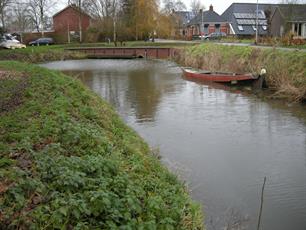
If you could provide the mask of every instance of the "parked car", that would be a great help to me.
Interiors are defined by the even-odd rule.
[[[4,40],[10,40],[14,42],[18,42],[17,43],[21,41],[17,40],[16,36],[12,36],[14,35],[7,33],[3,35],[2,38]]]
[[[222,32],[213,32],[215,33],[211,33],[203,37],[204,40],[219,40],[223,37],[226,37],[226,33]]]
[[[53,38],[39,38],[39,39],[29,42],[29,45],[32,46],[48,45],[50,45],[54,44],[54,42]]]
[[[0,42],[0,46],[7,49],[15,49],[26,48],[26,45],[23,44],[19,42],[17,42],[13,40],[3,40]]]
[[[202,40],[203,37],[204,39],[204,35],[193,35],[192,38],[192,40]]]

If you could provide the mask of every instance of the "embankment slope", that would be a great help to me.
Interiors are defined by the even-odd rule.
[[[0,118],[0,229],[107,229],[165,229],[203,229],[201,208],[192,202],[183,184],[160,163],[158,159],[151,154],[147,144],[121,120],[109,105],[79,82],[58,72],[49,70],[29,64],[14,62],[0,62],[1,105]]]

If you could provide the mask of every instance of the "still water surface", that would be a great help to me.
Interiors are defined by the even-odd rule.
[[[78,78],[94,91],[113,105],[125,121],[138,132],[152,147],[159,148],[163,161],[172,170],[179,174],[186,182],[194,199],[202,203],[206,217],[206,224],[208,229],[221,229],[236,222],[240,223],[245,229],[256,229],[260,199],[261,188],[264,176],[268,177],[265,190],[262,225],[262,229],[271,230],[306,230],[306,123],[304,118],[298,118],[297,114],[306,115],[306,106],[293,107],[271,104],[262,101],[242,94],[214,88],[199,83],[183,80],[181,71],[174,63],[162,61],[132,60],[81,60],[48,63],[42,66],[63,71],[68,74]]]

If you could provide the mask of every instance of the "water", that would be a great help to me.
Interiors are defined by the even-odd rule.
[[[81,60],[56,62],[45,64],[48,68],[60,70],[78,78],[113,105],[125,121],[137,131],[152,147],[159,148],[164,163],[184,180],[188,186],[194,199],[203,204],[206,217],[206,224],[208,229],[218,229],[238,223],[242,229],[256,229],[260,200],[261,188],[265,175],[267,179],[265,191],[262,221],[262,229],[273,230],[306,230],[306,137],[305,106],[290,106],[267,103],[250,96],[215,88],[199,83],[183,80],[181,71],[174,63],[162,61],[130,60]]]

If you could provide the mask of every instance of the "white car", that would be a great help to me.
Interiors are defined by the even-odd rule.
[[[14,36],[8,33],[7,33],[3,35],[3,40],[10,40],[14,42],[18,42],[16,43],[21,42],[15,38],[17,37],[15,36]]]
[[[22,43],[11,40],[3,40],[0,44],[1,47],[8,49],[15,49],[26,48],[26,45],[22,44]]]

